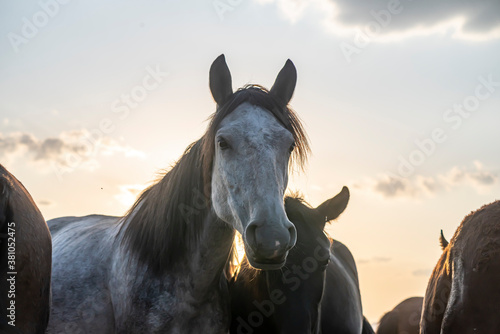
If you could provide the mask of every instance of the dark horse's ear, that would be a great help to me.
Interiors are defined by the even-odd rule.
[[[220,106],[224,104],[227,100],[233,93],[232,88],[232,81],[230,72],[225,60],[225,56],[222,54],[214,60],[211,66],[209,74],[209,84],[212,95],[216,103]]]
[[[350,194],[348,188],[344,186],[339,194],[332,198],[324,202],[316,208],[316,211],[325,217],[325,221],[330,221],[337,218],[346,208],[349,200]]]
[[[441,231],[439,241],[440,241],[441,249],[444,251],[446,247],[447,247],[449,243],[444,236],[443,231],[442,229]]]
[[[288,59],[276,78],[275,82],[270,90],[270,94],[274,95],[285,107],[288,104],[292,97],[296,84],[297,78],[297,74],[296,69],[292,61]]]

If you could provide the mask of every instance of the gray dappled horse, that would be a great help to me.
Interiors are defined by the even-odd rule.
[[[163,178],[142,193],[127,215],[119,217],[97,215],[58,218],[49,222],[54,242],[53,273],[53,304],[48,333],[226,333],[229,325],[229,300],[226,280],[223,270],[231,250],[235,229],[243,236],[246,254],[252,266],[262,269],[280,269],[285,262],[288,252],[296,242],[296,230],[285,214],[283,198],[287,183],[290,157],[302,164],[308,151],[307,140],[297,117],[287,106],[295,88],[296,70],[291,61],[287,61],[270,91],[255,85],[247,86],[232,93],[231,76],[223,55],[214,61],[210,70],[210,89],[218,107],[204,136],[191,145],[177,163]]]
[[[50,302],[51,260],[51,237],[46,222],[26,188],[10,173],[0,164],[0,309],[0,333],[39,334],[44,333],[49,320]],[[15,324],[15,328],[8,324]],[[16,274],[8,274],[12,272]]]

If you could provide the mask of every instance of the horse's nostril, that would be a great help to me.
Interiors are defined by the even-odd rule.
[[[269,260],[274,259],[280,259],[286,256],[287,251],[295,245],[296,239],[296,230],[294,225],[286,220],[286,222],[266,221],[256,220],[249,223],[245,231],[246,244],[251,248],[255,256]]]
[[[256,241],[256,230],[258,226],[254,223],[250,223],[247,227],[245,233],[246,240],[247,244],[253,247],[255,247],[257,246]]]
[[[288,230],[290,236],[290,240],[288,245],[287,246],[287,251],[294,247],[297,239],[297,234],[295,226],[292,223]]]

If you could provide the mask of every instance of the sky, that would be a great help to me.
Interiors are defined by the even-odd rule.
[[[124,215],[138,194],[161,173],[171,167],[189,144],[203,135],[215,105],[208,89],[208,70],[215,57],[224,52],[233,78],[233,89],[252,82],[270,87],[288,57],[298,69],[298,82],[291,105],[302,119],[311,142],[312,154],[304,172],[294,172],[288,189],[300,191],[313,207],[338,193],[344,184],[351,189],[351,200],[344,214],[327,228],[329,234],[347,245],[357,261],[364,311],[370,322],[377,322],[381,315],[409,296],[423,296],[431,270],[441,254],[438,239],[441,228],[449,239],[466,214],[500,197],[500,5],[499,1],[367,0],[242,0],[150,1],[114,0],[106,1],[48,0],[15,2],[0,0],[0,162],[26,185],[46,219],[67,215],[105,214]]]

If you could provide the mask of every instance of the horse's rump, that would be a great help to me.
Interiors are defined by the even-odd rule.
[[[51,257],[51,237],[44,219],[29,193],[19,180],[0,165],[0,292],[0,306],[2,310],[0,316],[4,320],[13,320],[5,317],[12,312],[6,309],[15,300],[15,325],[19,331],[29,333],[43,333],[48,323],[50,307]],[[15,299],[11,297],[11,286],[6,279],[15,280]],[[7,261],[15,261],[14,265]],[[8,258],[14,256],[15,260]]]
[[[496,201],[479,209],[465,217],[447,246],[433,272],[427,288],[421,322],[421,334],[441,333],[446,334],[474,331],[487,334],[500,332],[500,320],[496,315],[500,307],[500,244],[500,201]]]

